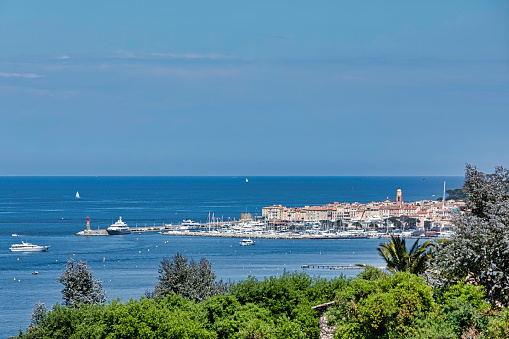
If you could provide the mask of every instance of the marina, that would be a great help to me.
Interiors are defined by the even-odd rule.
[[[303,239],[379,239],[390,238],[391,235],[412,239],[424,239],[447,238],[451,237],[454,233],[450,231],[417,233],[410,231],[404,231],[378,232],[370,230],[351,228],[347,230],[338,230],[324,229],[316,227],[305,231],[296,232],[267,230],[264,224],[256,223],[257,227],[245,227],[243,222],[237,222],[218,228],[216,223],[203,224],[196,228],[189,230],[178,225],[144,226],[129,227],[130,233],[123,234],[138,233],[138,234],[155,232],[167,236],[215,237],[234,238],[244,238],[248,235],[250,238],[267,239],[290,239],[294,240]],[[105,229],[86,229],[75,234],[82,236],[105,236],[112,235]]]

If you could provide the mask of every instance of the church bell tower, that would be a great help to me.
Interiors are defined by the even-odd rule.
[[[403,204],[402,194],[402,190],[399,188],[398,188],[396,196],[396,203],[399,205]]]

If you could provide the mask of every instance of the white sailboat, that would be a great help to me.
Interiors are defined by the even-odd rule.
[[[246,178],[245,180],[246,184],[248,182],[248,178]]]
[[[79,192],[77,191],[75,196],[78,200],[80,197]]]

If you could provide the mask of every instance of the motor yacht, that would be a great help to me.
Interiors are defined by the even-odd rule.
[[[201,225],[197,222],[188,219],[184,219],[179,228],[181,230],[195,230],[199,229]]]
[[[126,223],[122,221],[122,217],[119,217],[119,220],[106,229],[108,234],[111,235],[120,235],[131,234],[131,232],[129,228]]]

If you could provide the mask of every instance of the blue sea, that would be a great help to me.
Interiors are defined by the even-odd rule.
[[[241,212],[260,216],[262,207],[278,204],[292,206],[321,205],[334,202],[369,202],[395,198],[396,190],[401,187],[404,201],[434,200],[443,194],[443,182],[447,181],[447,189],[461,188],[464,177],[249,177],[247,183],[245,177],[1,177],[0,182],[0,338],[15,335],[20,328],[27,329],[34,305],[41,300],[48,308],[61,301],[61,285],[56,282],[69,258],[87,261],[94,272],[94,276],[102,281],[109,301],[119,298],[123,301],[139,298],[157,282],[159,264],[164,257],[171,257],[177,252],[183,253],[190,259],[208,258],[219,279],[240,281],[251,275],[259,278],[281,275],[285,271],[302,271],[301,265],[309,265],[308,274],[331,278],[343,274],[350,276],[357,274],[357,270],[339,271],[317,268],[317,265],[354,265],[360,263],[382,266],[382,262],[375,248],[384,240],[363,239],[305,240],[279,240],[259,239],[255,246],[241,247],[235,238],[179,237],[150,233],[103,237],[81,237],[73,235],[84,229],[86,218],[90,216],[91,228],[106,228],[120,217],[131,226],[148,226],[179,223],[187,218],[203,222],[207,220],[209,213],[224,220],[239,218]],[[9,246],[22,240],[40,245],[51,245],[49,251],[41,253],[10,253]],[[76,191],[80,193],[80,200],[75,197]],[[11,237],[15,232],[22,237]]]

